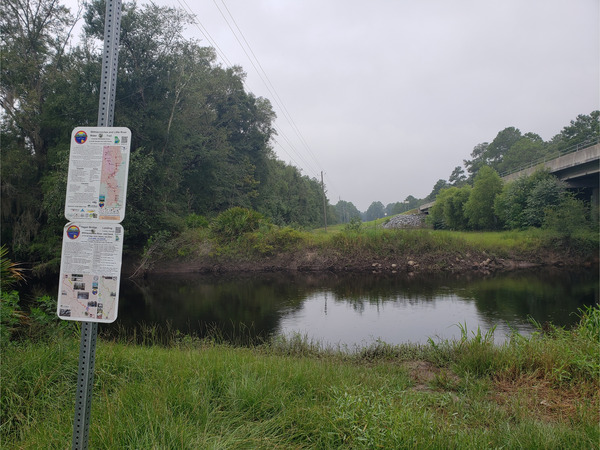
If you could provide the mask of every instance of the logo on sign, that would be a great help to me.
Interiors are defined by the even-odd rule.
[[[88,137],[87,133],[86,132],[82,130],[83,131],[78,131],[75,135],[75,140],[78,144],[82,144],[86,142]]]
[[[68,238],[73,240],[78,238],[80,234],[80,230],[78,226],[72,225],[67,230],[67,234]]]

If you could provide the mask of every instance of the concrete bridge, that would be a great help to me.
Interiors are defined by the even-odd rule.
[[[566,183],[569,188],[578,189],[582,189],[588,192],[586,196],[592,204],[598,205],[599,201],[600,163],[600,143],[598,138],[593,141],[580,144],[573,148],[567,150],[557,157],[549,160],[544,160],[534,161],[525,167],[515,172],[500,175],[503,181],[507,182],[515,180],[521,177],[530,175],[540,168],[544,168],[548,169],[550,173]],[[431,202],[420,206],[419,211],[423,214],[428,214],[430,209],[435,202]]]
[[[546,168],[551,173],[560,179],[566,182],[569,187],[576,188],[594,188],[598,189],[600,172],[600,144],[597,140],[595,143],[568,153],[562,155],[550,160],[537,161],[519,171],[505,175],[501,174],[503,181],[512,181],[521,177],[530,175],[540,168]]]
[[[584,144],[569,153],[566,153],[551,160],[534,162],[528,167],[502,177],[504,182],[515,180],[520,177],[530,175],[540,168],[546,168],[552,174],[567,184],[568,188],[579,190],[583,198],[590,201],[591,204],[598,206],[599,202],[600,166],[600,143],[597,138],[595,142]]]

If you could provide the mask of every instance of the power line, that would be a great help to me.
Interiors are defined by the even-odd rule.
[[[249,55],[243,45],[215,0],[213,2],[219,11],[246,55],[257,72],[263,83],[283,113],[309,154],[317,164],[317,166],[322,166],[318,159],[311,149],[292,117],[266,72],[245,36],[226,4],[224,0],[220,0],[252,56]],[[256,61],[256,66],[253,62]]]
[[[320,167],[322,166],[315,154],[310,148],[306,140],[302,134],[282,100],[251,46],[225,2],[221,0],[223,6],[229,17],[226,16],[223,10],[218,4],[216,0],[212,0],[230,30],[272,98],[298,138],[303,145],[314,162]],[[316,174],[319,172],[306,160],[302,154],[291,142],[285,135],[284,138],[290,147],[304,163],[305,167]],[[282,133],[280,129],[276,127],[277,130]]]
[[[193,23],[200,32],[207,40],[209,43],[215,50],[221,59],[226,65],[226,67],[230,68],[234,65],[230,62],[225,54],[218,45],[216,41],[212,37],[208,31],[197,18],[192,9],[188,4],[186,0],[176,0],[182,8],[191,15]]]

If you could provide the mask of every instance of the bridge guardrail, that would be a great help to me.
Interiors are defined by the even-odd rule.
[[[555,159],[562,156],[587,148],[600,143],[600,137],[596,137],[582,142],[567,148],[558,152],[557,156],[539,158],[533,161],[526,165],[522,166],[517,169],[506,171],[499,174],[500,177],[503,178],[507,176],[536,166]]]

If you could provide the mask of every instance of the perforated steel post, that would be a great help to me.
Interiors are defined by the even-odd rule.
[[[79,362],[73,431],[72,449],[88,449],[89,430],[94,372],[96,344],[98,326],[97,322],[82,322]],[[121,0],[107,0],[105,19],[104,48],[98,116],[98,126],[106,126],[110,127],[113,125],[118,63],[118,52],[121,16]]]

